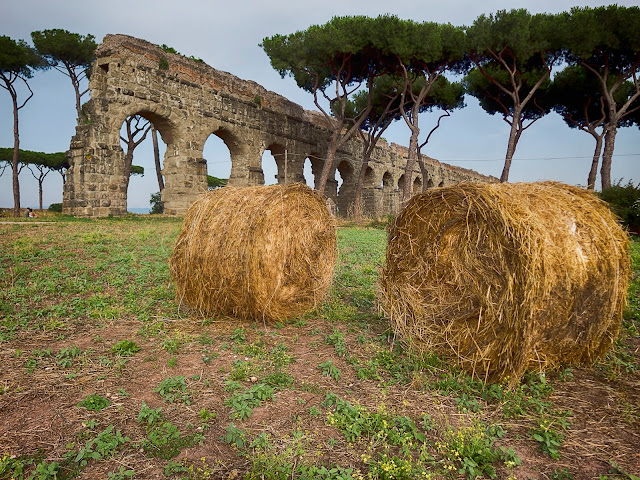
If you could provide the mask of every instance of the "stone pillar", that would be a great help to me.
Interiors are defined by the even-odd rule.
[[[69,214],[77,216],[96,217],[117,216],[126,214],[127,184],[124,175],[124,154],[120,145],[118,136],[111,135],[107,128],[108,122],[98,122],[79,126],[71,142],[69,154],[70,165],[63,191],[63,212]]]
[[[256,145],[245,145],[234,150],[230,150],[232,166],[228,186],[243,186],[264,185],[264,176],[261,165],[262,159],[261,154],[262,152],[260,147]]]
[[[180,216],[184,215],[191,204],[201,195],[207,191],[206,161],[202,156],[202,146],[189,142],[181,142],[168,145],[165,155],[163,171],[166,186],[162,192],[162,200],[164,204],[164,214],[169,215]]]
[[[384,208],[384,204],[383,186],[379,185],[372,188],[372,206],[370,211],[373,216],[378,217],[385,215]]]
[[[303,171],[306,158],[306,154],[305,150],[294,145],[289,145],[286,149],[285,163],[286,163],[286,184],[297,183],[305,183],[304,175]],[[284,169],[283,167],[283,177],[284,175]]]

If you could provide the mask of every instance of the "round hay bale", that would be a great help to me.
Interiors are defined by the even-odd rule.
[[[389,228],[386,263],[381,272],[379,300],[381,308],[392,322],[395,332],[419,349],[434,351],[451,359],[472,375],[485,380],[517,382],[527,368],[545,369],[564,364],[588,364],[603,356],[617,337],[625,304],[630,272],[628,237],[604,202],[586,190],[552,182],[524,184],[465,184],[437,189],[414,196]]]
[[[260,319],[264,321],[277,321],[292,318],[305,312],[317,305],[325,296],[331,283],[337,254],[335,226],[322,198],[303,183],[286,186],[227,187],[207,192],[192,204],[188,210],[170,260],[170,271],[176,285],[177,300],[202,316],[224,315],[247,319]]]

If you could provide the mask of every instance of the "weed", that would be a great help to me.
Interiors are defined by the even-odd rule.
[[[73,366],[74,360],[78,357],[83,353],[81,349],[74,345],[74,346],[63,348],[56,356],[57,361],[56,362],[60,367],[67,368]]]
[[[38,363],[36,359],[33,358],[29,358],[26,363],[25,366],[27,369],[27,370],[29,373],[33,373],[37,367]]]
[[[322,363],[318,365],[318,369],[322,370],[322,375],[331,377],[333,380],[337,381],[340,379],[341,373],[339,369],[335,366],[332,360],[327,361]]]
[[[634,354],[619,339],[615,341],[614,346],[611,350],[609,350],[604,358],[596,367],[599,370],[609,379],[613,380],[623,374],[632,374],[640,371],[640,366],[636,362]]]
[[[279,389],[286,388],[290,387],[294,382],[294,377],[283,372],[277,372],[263,377],[262,382],[263,383]]]
[[[570,480],[574,478],[572,474],[570,473],[569,469],[565,467],[566,468],[557,469],[552,472],[550,476],[551,480]]]
[[[211,412],[207,409],[206,408],[202,408],[199,412],[199,416],[202,422],[208,422],[216,418],[217,416],[216,412]]]
[[[197,444],[201,444],[204,439],[203,435],[198,432],[186,435],[182,435],[178,428],[170,422],[166,421],[152,428],[147,437],[142,443],[142,447],[148,455],[168,460],[173,458],[180,454],[183,448],[190,447]]]
[[[333,393],[328,393],[322,405],[334,410],[327,415],[327,423],[340,430],[345,436],[347,442],[354,442],[361,436],[373,438],[379,441],[398,446],[411,444],[415,440],[422,442],[426,441],[423,433],[419,431],[413,420],[405,416],[391,416],[384,405],[379,405],[377,412],[371,412],[365,407],[342,400]]]
[[[57,462],[48,462],[44,461],[37,464],[35,471],[29,478],[29,480],[57,480],[60,466]]]
[[[313,406],[309,408],[309,415],[313,417],[317,417],[321,415],[323,413],[315,406]]]
[[[80,402],[78,403],[77,407],[83,407],[90,411],[99,412],[106,408],[110,405],[110,401],[108,399],[97,394],[93,394],[88,396]]]
[[[242,392],[235,393],[229,398],[225,400],[225,404],[233,409],[231,416],[233,418],[244,420],[251,416],[253,409],[261,405],[263,401],[272,399],[275,391],[274,387],[264,384],[258,384]]]
[[[538,442],[540,450],[544,453],[548,455],[553,459],[559,459],[561,455],[559,451],[563,441],[563,435],[553,430],[553,421],[543,419],[540,423],[538,427],[531,430],[531,437]]]
[[[15,479],[23,478],[24,470],[33,463],[33,459],[28,459],[18,458],[4,454],[0,454],[0,478]]]
[[[412,480],[418,478],[425,478],[426,471],[422,466],[412,464],[411,459],[404,459],[397,456],[389,456],[383,453],[378,459],[369,464],[369,476],[372,478],[400,480]]]
[[[175,377],[171,377],[163,380],[160,384],[154,391],[160,394],[164,400],[170,403],[184,403],[187,405],[191,405],[191,395],[187,388],[186,380],[184,376],[177,376]]]
[[[490,478],[496,478],[495,463],[500,460],[509,461],[510,465],[519,463],[518,457],[511,451],[506,456],[505,451],[494,446],[495,436],[491,434],[491,430],[478,423],[470,426],[447,430],[444,436],[444,443],[436,444],[449,461],[458,465],[458,473],[470,479],[480,476],[486,476]]]
[[[475,399],[471,398],[466,394],[462,394],[461,396],[456,398],[455,400],[458,407],[458,411],[463,413],[470,412],[477,412],[482,408]]]
[[[184,466],[181,462],[177,462],[172,460],[168,460],[170,461],[165,465],[164,470],[164,475],[168,477],[178,473],[184,473],[190,470]]]
[[[126,480],[133,477],[135,475],[135,471],[133,470],[126,470],[125,467],[121,466],[119,470],[115,472],[108,472],[108,479],[111,480]]]
[[[246,444],[246,439],[245,434],[242,430],[237,428],[232,422],[226,429],[223,439],[227,444],[234,445],[238,448],[243,448]]]
[[[133,356],[136,353],[141,350],[141,347],[133,341],[127,340],[123,340],[111,346],[111,352],[117,355],[125,357]]]
[[[137,419],[139,423],[145,423],[149,426],[152,426],[157,423],[162,419],[162,408],[153,409],[149,408],[145,402],[142,402],[141,409]]]
[[[224,390],[228,392],[232,392],[243,388],[242,384],[240,382],[233,380],[228,380],[224,382]]]
[[[295,358],[287,353],[289,349],[283,342],[278,342],[278,344],[272,348],[268,355],[267,355],[266,359],[271,366],[277,370],[294,362]]]
[[[347,351],[344,339],[344,334],[335,328],[334,331],[328,336],[327,336],[325,340],[327,344],[335,346],[334,347],[337,355],[341,357],[345,357],[347,355]]]
[[[212,345],[215,341],[206,331],[205,333],[196,338],[196,340],[199,344],[204,345]]]
[[[187,341],[186,336],[178,334],[174,334],[173,336],[169,336],[164,339],[161,343],[161,347],[170,354],[176,354],[180,349]]]
[[[231,340],[237,344],[245,344],[246,342],[246,330],[243,328],[236,328],[233,332],[230,337]]]
[[[640,477],[637,476],[629,473],[623,470],[617,463],[613,461],[609,461],[610,464],[612,468],[611,472],[618,475],[622,475],[624,479],[629,480],[640,480]]]
[[[90,440],[80,449],[75,458],[74,462],[82,467],[86,466],[87,462],[91,460],[100,460],[109,458],[117,452],[119,448],[131,440],[127,437],[122,436],[119,430],[113,433],[114,426],[112,424],[94,438]]]
[[[238,380],[243,381],[248,380],[251,375],[256,371],[256,367],[253,366],[250,362],[238,359],[234,361],[233,366],[233,370],[230,372],[229,377],[230,380]]]

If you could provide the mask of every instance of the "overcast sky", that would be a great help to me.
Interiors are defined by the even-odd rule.
[[[299,89],[290,78],[283,79],[271,68],[268,58],[259,45],[263,38],[279,33],[286,34],[329,21],[333,16],[394,14],[402,18],[423,21],[447,22],[457,25],[471,24],[478,15],[503,9],[526,8],[535,13],[565,11],[576,5],[589,6],[605,5],[613,2],[573,2],[562,0],[519,1],[515,0],[451,0],[446,2],[427,0],[312,1],[304,0],[180,0],[97,1],[93,0],[22,0],[3,3],[0,19],[0,34],[31,42],[31,31],[58,28],[85,35],[93,34],[99,44],[106,34],[127,34],[158,44],[166,44],[185,55],[200,58],[212,67],[258,83],[309,109],[314,109],[311,95]],[[585,185],[594,145],[594,139],[586,133],[569,129],[557,114],[551,113],[522,134],[510,173],[510,181],[554,180],[576,185]],[[483,112],[472,97],[467,97],[465,109],[452,113],[423,152],[440,161],[472,169],[484,174],[499,176],[503,166],[508,136],[508,125],[498,116],[490,116]],[[22,149],[49,152],[68,150],[76,121],[73,89],[67,77],[52,69],[35,74],[29,83],[35,95],[20,112],[20,140]],[[640,130],[635,127],[619,130],[611,174],[614,180],[633,181],[636,185],[640,180]],[[149,138],[135,153],[133,162],[146,168],[145,177],[132,177],[129,189],[129,207],[149,207],[149,195],[158,190],[153,169],[151,142]],[[205,145],[204,155],[208,162],[209,174],[228,178],[230,167],[227,149],[213,134]],[[0,90],[0,147],[13,146],[13,121],[10,97],[6,90]],[[37,183],[26,168],[21,174],[21,207],[38,207]],[[59,174],[52,173],[45,179],[44,206],[62,201],[62,180]],[[0,178],[0,207],[11,207],[13,203],[10,168]],[[408,128],[400,120],[384,136],[388,141],[408,145]],[[273,183],[275,163],[267,151],[263,166],[267,183]],[[421,123],[424,132],[429,128],[431,118],[425,116]],[[620,6],[638,5],[638,1],[617,1]]]

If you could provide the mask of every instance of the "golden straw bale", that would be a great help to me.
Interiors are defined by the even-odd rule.
[[[248,319],[260,319],[264,321],[277,321],[295,317],[316,306],[325,296],[331,283],[337,254],[335,226],[322,198],[303,183],[284,186],[228,187],[206,192],[188,210],[170,260],[170,270],[176,285],[177,300],[200,315],[225,315]]]
[[[450,358],[472,375],[487,380],[517,382],[526,369],[547,369],[561,365],[588,364],[603,356],[617,337],[625,304],[630,272],[628,237],[604,202],[586,190],[553,182],[511,184],[466,184],[436,189],[414,196],[389,228],[386,263],[381,272],[379,299],[381,308],[391,321],[396,333],[421,350],[431,350]]]

